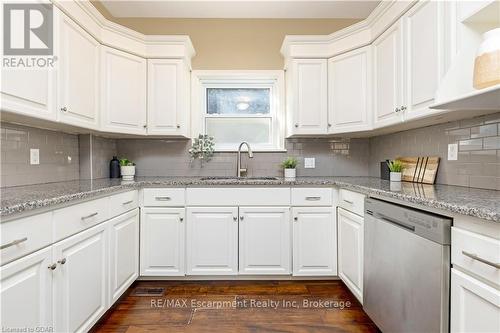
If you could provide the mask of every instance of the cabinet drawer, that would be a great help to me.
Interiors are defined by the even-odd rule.
[[[129,191],[122,193],[117,194],[110,197],[109,207],[110,211],[109,216],[110,218],[114,217],[138,207],[138,191],[134,190],[135,191]]]
[[[292,206],[332,206],[332,188],[292,188],[291,195]]]
[[[150,188],[143,190],[143,194],[144,206],[156,206],[160,207],[165,206],[185,206],[185,188]]]
[[[452,264],[459,266],[495,284],[499,285],[500,277],[500,268],[497,266],[500,265],[500,240],[478,234],[452,226],[452,241],[451,239]]]
[[[188,188],[186,194],[186,201],[188,206],[286,206],[290,205],[290,188],[274,188],[270,187],[264,188],[231,188]]]
[[[54,211],[54,242],[79,232],[106,220],[109,216],[108,211],[109,197],[89,201]]]
[[[340,189],[339,194],[339,206],[343,208],[348,211],[352,212],[363,217],[364,213],[364,203],[365,195],[355,192],[343,189]]]
[[[1,265],[28,254],[51,244],[52,242],[52,211],[46,213],[5,222],[0,224],[1,246],[4,247],[0,250],[1,256]]]

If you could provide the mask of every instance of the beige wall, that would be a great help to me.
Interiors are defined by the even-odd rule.
[[[328,34],[358,22],[358,19],[179,19],[157,18],[114,18],[97,2],[96,7],[108,18],[115,22],[145,34],[156,34],[189,35],[194,45],[197,54],[193,61],[193,69],[283,69],[283,60],[280,51],[284,36],[288,34],[293,35]]]

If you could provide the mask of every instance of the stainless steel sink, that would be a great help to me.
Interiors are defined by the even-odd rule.
[[[214,180],[212,181],[221,180],[226,180],[245,181],[245,180],[252,181],[265,181],[278,180],[278,178],[276,177],[244,177],[224,176],[213,176],[209,177],[202,177],[201,180],[204,181],[209,181]]]

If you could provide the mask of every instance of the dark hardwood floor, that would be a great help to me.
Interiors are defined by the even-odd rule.
[[[341,281],[208,281],[137,281],[91,331],[96,332],[124,332],[128,333],[149,332],[365,332],[380,332],[362,309],[361,305]],[[164,288],[163,296],[136,296],[137,288],[150,288]]]

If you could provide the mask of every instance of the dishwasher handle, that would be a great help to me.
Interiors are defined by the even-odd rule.
[[[389,223],[396,225],[405,229],[412,232],[415,232],[415,226],[399,221],[396,220],[386,216],[384,214],[378,213],[377,214],[378,215],[377,217]]]

